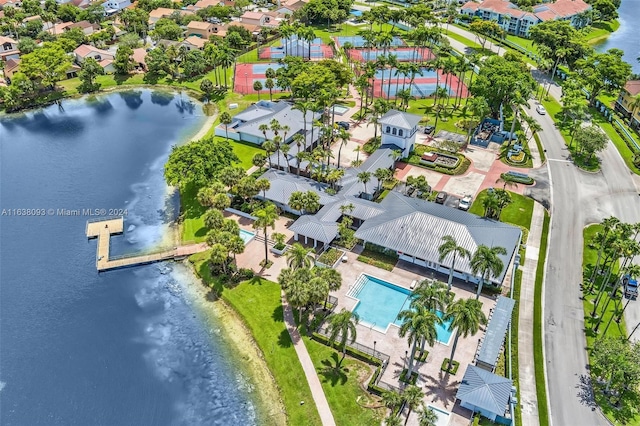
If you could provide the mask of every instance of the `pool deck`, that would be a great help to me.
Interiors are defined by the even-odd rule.
[[[444,358],[450,357],[451,346],[437,342],[432,348],[426,347],[429,353],[426,362],[418,364],[418,384],[426,394],[424,402],[447,412],[454,412],[450,417],[450,425],[468,425],[470,411],[462,408],[455,404],[455,395],[467,365],[472,363],[479,343],[484,334],[484,328],[475,335],[467,338],[459,337],[454,360],[461,362],[456,375],[444,374],[439,370]],[[431,277],[446,283],[447,275],[435,273],[431,274],[429,270],[402,262],[391,271],[380,269],[356,260],[358,250],[348,253],[348,262],[339,264],[336,269],[342,274],[343,286],[331,295],[338,297],[337,311],[343,308],[352,311],[358,301],[346,295],[349,288],[361,274],[367,274],[386,281],[409,290],[411,284],[415,279],[418,283]],[[399,327],[391,324],[385,334],[373,328],[360,324],[357,327],[357,342],[370,347],[380,351],[390,356],[390,362],[381,379],[385,383],[398,387],[400,373],[406,366],[407,357],[404,352],[412,350],[406,339],[399,336]],[[452,290],[457,298],[475,297],[474,288],[462,281],[454,280]],[[483,311],[488,317],[490,309],[495,305],[495,298],[481,295],[480,299],[483,303]],[[408,424],[418,424],[417,417],[412,414]]]

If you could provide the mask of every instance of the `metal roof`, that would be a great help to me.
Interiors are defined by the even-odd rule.
[[[271,168],[260,177],[270,180],[271,185],[270,189],[266,191],[266,195],[264,198],[283,204],[288,204],[290,197],[293,192],[299,191],[303,192],[312,191],[319,195],[321,205],[332,203],[336,199],[325,192],[328,185],[316,182],[314,180],[277,170]],[[262,192],[259,196],[263,196]]]
[[[240,113],[233,117],[233,122],[231,126],[236,132],[254,136],[259,138],[264,139],[264,133],[258,128],[263,124],[270,124],[272,120],[276,120],[282,126],[289,126],[289,130],[287,133],[287,141],[291,139],[294,134],[304,130],[304,121],[306,118],[307,124],[307,132],[311,130],[312,121],[320,117],[320,113],[311,111],[307,111],[305,117],[300,110],[294,109],[290,103],[283,101],[272,102],[263,100],[249,107]],[[266,131],[267,139],[272,139],[276,135],[270,129]],[[283,135],[282,131],[278,132]]]
[[[385,213],[365,221],[355,234],[357,238],[424,260],[447,266],[452,264],[453,253],[446,257],[443,262],[439,261],[438,247],[442,244],[442,236],[451,235],[456,239],[457,243],[473,253],[481,243],[491,247],[503,246],[508,254],[499,256],[505,265],[501,274],[491,281],[497,284],[502,283],[511,259],[520,241],[521,231],[516,227],[484,218],[456,209],[418,199],[409,198],[392,190],[379,205],[385,209]],[[470,260],[457,258],[456,270],[471,274]]]
[[[380,124],[388,125],[409,130],[414,128],[418,124],[422,118],[421,116],[400,111],[392,109],[382,116],[380,120]]]
[[[460,401],[501,416],[504,416],[510,398],[512,385],[512,380],[505,378],[484,370],[470,364],[466,370],[455,398],[460,400]]]
[[[308,215],[303,215],[296,220],[289,228],[289,230],[327,244],[334,240],[338,234],[338,225],[334,222],[327,222],[321,221],[314,216]]]
[[[512,312],[515,302],[514,300],[503,296],[499,296],[490,320],[487,326],[486,332],[477,358],[477,362],[481,362],[495,367],[502,346],[505,338],[509,323],[512,317]]]

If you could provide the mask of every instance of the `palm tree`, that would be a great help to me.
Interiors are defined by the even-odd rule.
[[[399,336],[403,338],[408,335],[408,342],[411,346],[411,351],[410,358],[408,362],[408,371],[405,377],[410,378],[413,372],[414,359],[418,341],[424,339],[430,346],[434,346],[437,336],[437,332],[436,325],[441,324],[442,320],[432,311],[421,305],[417,304],[409,309],[401,311],[397,316],[402,322],[399,333]]]
[[[232,123],[232,119],[231,115],[227,112],[226,111],[222,113],[221,112],[220,119],[221,123],[224,125],[225,129],[225,135],[227,142],[229,138],[228,135],[228,125]]]
[[[592,274],[590,278],[590,282],[593,283],[595,279],[596,273],[600,265],[601,258],[606,245],[608,235],[621,221],[617,218],[612,216],[605,219],[602,222],[603,229],[602,234],[602,242],[600,245],[598,252],[596,264],[593,269]]]
[[[419,415],[419,426],[436,426],[438,421],[438,417],[434,410],[426,405],[422,404],[421,412],[420,410]]]
[[[449,292],[444,284],[437,281],[423,280],[414,291],[411,296],[411,306],[422,306],[430,311],[435,311],[439,310],[444,312],[451,299],[453,294]]]
[[[386,168],[379,168],[377,169],[376,169],[373,175],[375,176],[378,181],[378,185],[377,192],[380,192],[382,185],[393,177],[393,173],[390,169]]]
[[[390,413],[388,417],[384,419],[384,426],[401,426],[402,422],[400,418],[396,416],[392,413]]]
[[[330,315],[327,319],[328,324],[327,331],[329,334],[329,341],[334,345],[339,337],[339,345],[342,350],[342,357],[335,368],[340,368],[341,364],[346,356],[346,346],[347,342],[354,343],[357,336],[356,326],[359,321],[359,317],[356,313],[346,310],[343,308],[340,313]]]
[[[277,207],[273,204],[267,204],[265,207],[254,212],[256,219],[253,224],[253,229],[262,229],[264,234],[265,261],[265,267],[269,261],[268,256],[268,236],[267,232],[269,227],[275,230],[275,222],[278,217]]]
[[[384,391],[381,396],[381,400],[385,407],[389,408],[393,416],[395,408],[400,406],[403,400],[402,396],[398,392],[394,390]]]
[[[631,108],[631,112],[628,124],[631,128],[635,115],[639,108],[640,110],[640,94],[635,94],[637,95],[633,96],[631,101],[629,102],[628,107]]]
[[[340,128],[338,136],[340,140],[340,142],[337,161],[337,167],[340,167],[341,151],[344,145],[345,146],[346,146],[350,139],[350,135],[345,129],[341,128]]]
[[[516,187],[518,186],[517,182],[513,176],[507,173],[503,173],[496,181],[496,183],[503,183],[503,190],[506,190],[506,186],[518,188]]]
[[[479,245],[470,261],[472,273],[477,276],[479,273],[481,278],[479,282],[476,296],[476,300],[478,300],[484,283],[486,281],[492,276],[497,277],[501,274],[504,268],[503,261],[498,256],[507,254],[506,249],[500,246],[492,247],[491,248],[485,245]]]
[[[498,219],[499,217],[495,217],[499,209],[499,200],[497,195],[495,191],[490,193],[487,193],[486,197],[482,201],[482,205],[484,209],[484,217],[489,218],[493,218]]]
[[[371,173],[369,172],[364,171],[357,174],[358,181],[363,183],[364,187],[364,193],[368,193],[367,192],[366,184],[370,181],[371,177]]]
[[[226,275],[226,263],[228,256],[228,249],[223,245],[219,243],[215,243],[211,248],[210,259],[211,264],[218,265],[222,266],[223,271]]]
[[[444,317],[444,321],[452,321],[448,330],[455,330],[455,333],[450,357],[447,370],[451,370],[459,336],[461,335],[465,338],[471,335],[475,335],[479,330],[479,326],[487,323],[487,319],[485,315],[482,311],[482,303],[476,299],[469,298],[467,299],[459,299],[450,305],[447,310]]]
[[[404,391],[402,395],[408,407],[407,415],[404,424],[406,425],[410,416],[411,412],[421,405],[424,397],[424,393],[420,387],[413,385],[409,385]]]
[[[305,248],[301,243],[295,242],[292,246],[285,254],[287,261],[287,265],[294,270],[301,268],[310,268],[312,264],[312,260],[309,254],[314,250]]]
[[[341,287],[342,283],[342,277],[340,273],[336,270],[332,268],[320,268],[315,272],[320,274],[320,275],[327,283],[329,287],[329,291],[337,291]],[[326,299],[325,301],[325,310],[326,308]]]
[[[441,264],[449,254],[453,255],[448,281],[448,291],[451,291],[452,285],[453,275],[455,267],[456,260],[458,255],[463,258],[470,258],[470,252],[464,247],[457,244],[457,242],[453,236],[447,235],[442,238],[443,242],[438,248],[439,256],[439,261]]]
[[[272,154],[276,152],[276,146],[274,142],[270,140],[266,140],[262,145],[262,148],[265,150],[269,164],[269,168],[272,168],[273,166],[271,159]]]

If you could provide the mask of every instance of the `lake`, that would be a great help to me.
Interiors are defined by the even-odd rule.
[[[92,209],[125,209],[125,235],[112,238],[112,255],[174,244],[170,224],[179,211],[179,199],[165,185],[162,168],[173,145],[196,133],[205,121],[200,105],[175,94],[138,90],[67,101],[40,110],[0,118],[0,261],[1,269],[0,294],[0,423],[4,425],[257,425],[255,403],[251,400],[245,378],[233,361],[234,355],[202,311],[189,286],[194,278],[185,266],[169,262],[97,274],[95,263],[96,241],[85,238],[86,215],[68,216],[61,210]]]
[[[608,37],[605,41],[594,46],[598,51],[603,52],[612,48],[617,48],[625,51],[624,60],[632,65],[634,73],[640,74],[640,64],[636,58],[640,57],[640,32],[636,26],[640,20],[640,0],[622,0],[620,8],[618,9],[620,25],[619,29]]]

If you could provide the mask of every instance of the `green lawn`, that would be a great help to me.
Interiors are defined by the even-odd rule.
[[[480,44],[474,41],[470,40],[465,37],[460,35],[457,33],[451,31],[447,31],[446,28],[443,32],[444,35],[463,44],[468,47],[479,51],[483,50]]]
[[[509,35],[506,36],[506,40],[507,40],[533,53],[537,53],[537,48],[533,45],[533,41],[529,39],[524,38],[509,34]]]
[[[434,98],[427,98],[425,99],[418,99],[409,101],[409,107],[406,112],[424,116],[420,123],[425,124],[435,125],[436,118],[434,113],[431,108],[434,104]],[[462,119],[461,108],[446,114],[442,114],[438,121],[434,134],[441,130],[444,130],[460,134],[466,135],[467,131],[457,125]],[[449,99],[449,104],[453,107],[455,97]],[[442,104],[442,99],[438,101]]]
[[[367,382],[373,372],[372,367],[362,362],[349,357],[345,358],[339,370],[335,368],[342,354],[331,348],[309,338],[305,336],[304,341],[319,377],[330,407],[337,424],[347,426],[372,425],[380,423],[386,411],[382,408],[374,409],[365,407],[371,405],[376,406],[381,405],[365,390]]]
[[[593,24],[589,27],[589,31],[585,34],[585,39],[588,43],[593,44],[601,41],[607,38],[610,34],[614,32],[619,28],[620,24],[617,19],[609,22],[597,22]]]
[[[545,426],[549,424],[549,417],[546,390],[546,384],[544,360],[542,326],[542,305],[544,301],[542,297],[543,283],[545,270],[544,270],[547,251],[550,219],[549,215],[545,210],[536,274],[534,294],[534,319],[533,324],[534,356],[534,363],[536,386],[536,391],[538,403],[538,413],[540,422],[540,426]]]
[[[377,251],[372,250],[365,248],[356,260],[388,271],[392,271],[396,264],[398,260],[398,256],[392,256],[381,253]]]
[[[195,187],[190,186],[181,191],[180,197],[182,218],[181,229],[181,238],[183,243],[192,242],[200,242],[204,241],[207,233],[207,229],[204,224],[204,216],[206,209],[197,201],[196,197],[197,191]]]
[[[531,219],[534,203],[533,199],[511,192],[510,193],[513,202],[506,207],[501,214],[500,220],[506,223],[513,224],[522,228],[529,229],[531,224]],[[487,194],[487,189],[478,194],[471,207],[469,212],[483,217],[484,211],[482,203]],[[496,184],[496,188],[500,188],[500,184]]]
[[[613,124],[607,121],[604,117],[599,114],[595,114],[593,117],[593,121],[601,127],[616,147],[628,168],[633,172],[640,175],[640,169],[632,162],[635,154],[633,150],[629,147],[623,138],[615,129]],[[636,137],[635,132],[631,131],[630,132],[632,136]],[[637,137],[635,142],[638,142]]]
[[[283,320],[283,310],[280,297],[280,286],[276,283],[257,278],[242,283],[231,289],[222,287],[209,274],[206,260],[208,256],[207,252],[189,257],[198,274],[209,284],[217,289],[222,298],[226,302],[242,317],[262,352],[265,360],[280,390],[282,399],[286,408],[288,417],[288,423],[292,425],[319,425],[321,422],[302,368]],[[304,400],[304,404],[299,403]]]

